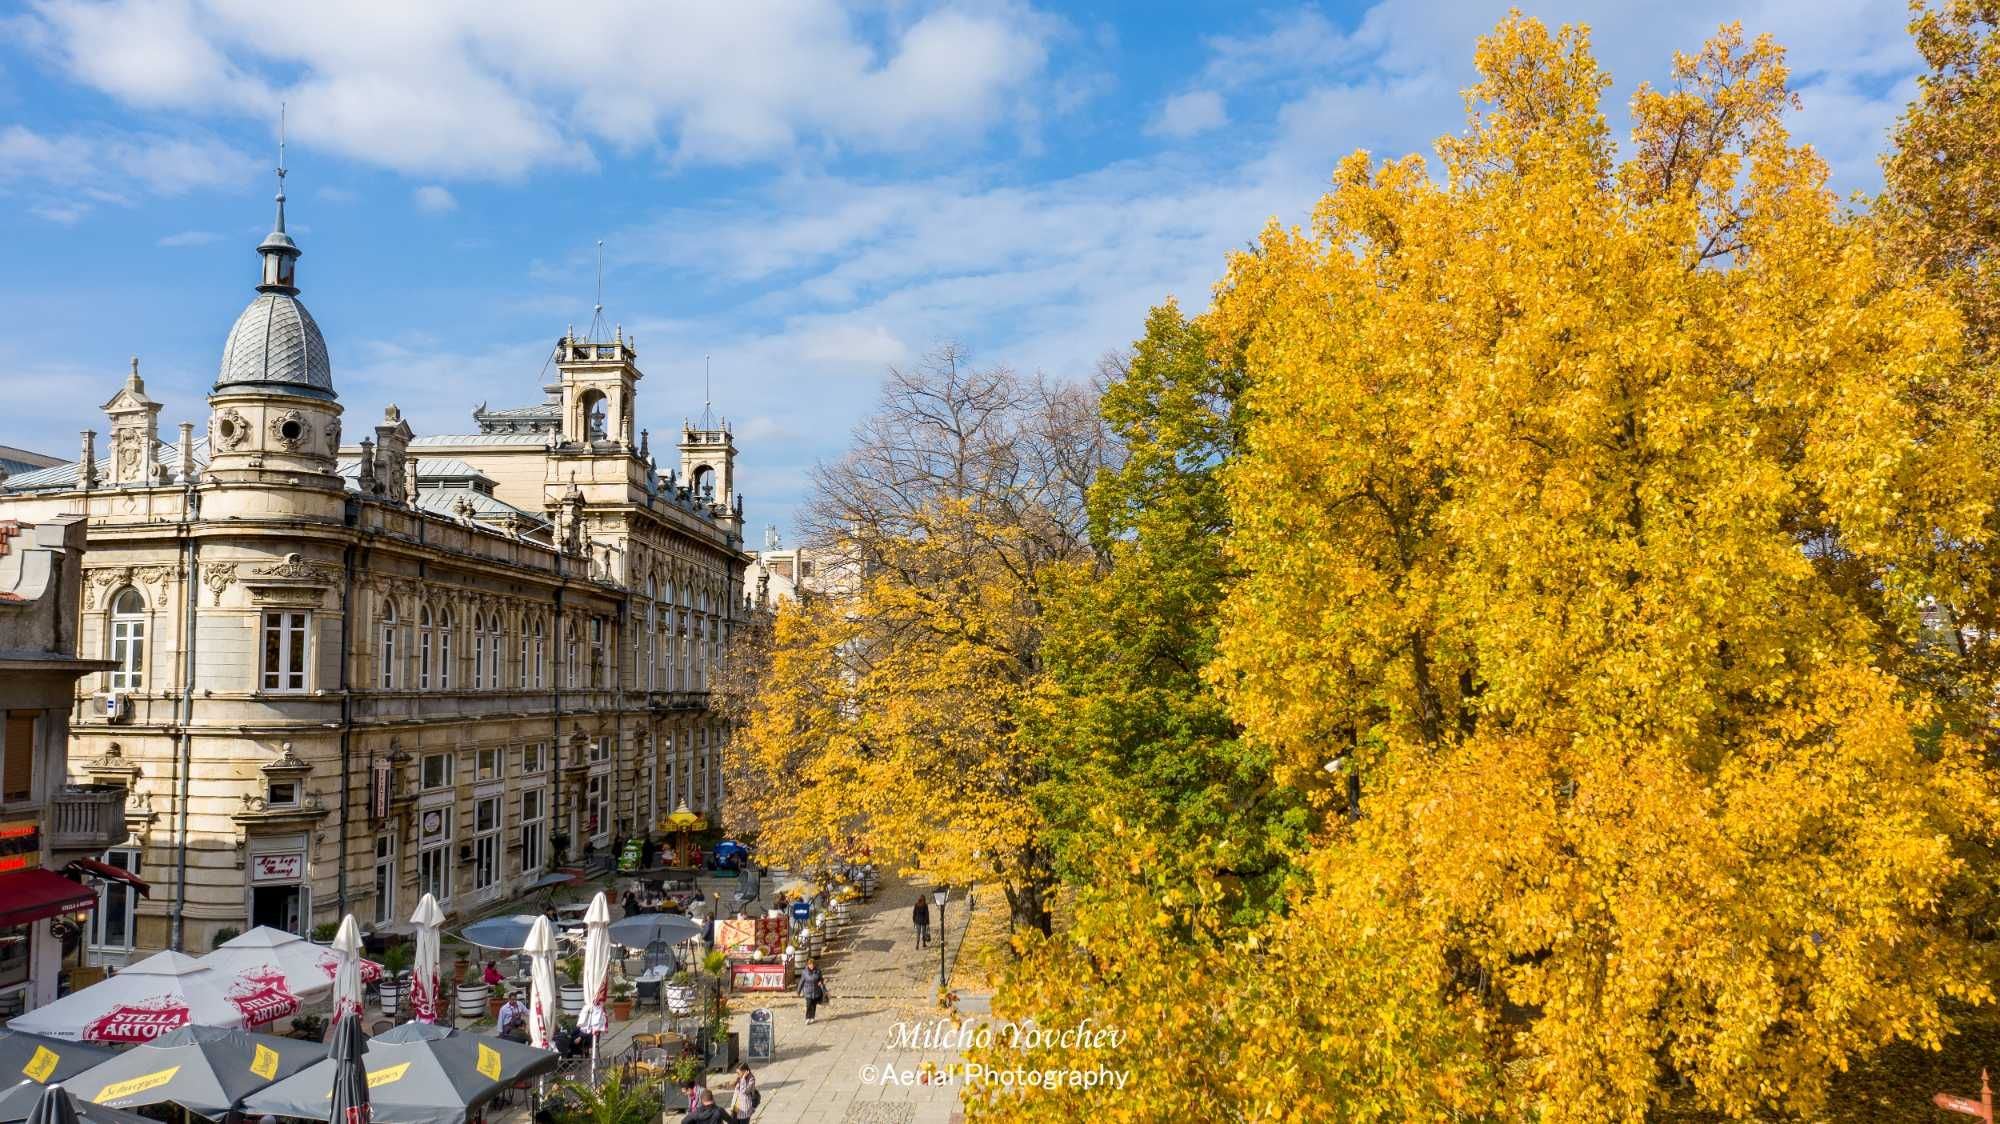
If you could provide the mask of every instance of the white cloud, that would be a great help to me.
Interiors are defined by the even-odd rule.
[[[457,201],[446,188],[436,185],[425,185],[413,190],[413,202],[420,211],[430,214],[442,214],[456,209]]]
[[[36,0],[27,28],[76,80],[130,104],[266,116],[281,95],[290,102],[292,134],[302,142],[410,174],[513,178],[538,167],[592,168],[592,141],[623,151],[658,148],[682,160],[727,163],[793,158],[798,148],[895,152],[978,136],[1000,124],[1034,117],[1033,93],[1062,25],[1022,3],[854,12],[841,0],[684,5],[625,0],[570,6],[555,20],[541,4],[371,0],[324,6],[272,5],[255,0]]]
[[[129,195],[108,185],[131,185],[157,195],[178,195],[192,190],[239,182],[256,170],[256,164],[221,141],[202,135],[173,136],[108,131],[47,136],[17,124],[0,128],[0,187],[25,192],[33,199],[27,209],[54,222],[74,223],[100,203],[130,204]]]
[[[1219,93],[1211,90],[1195,90],[1176,95],[1167,100],[1148,129],[1150,133],[1176,139],[1186,139],[1220,127],[1228,121],[1223,99]]]
[[[221,235],[215,232],[190,230],[162,237],[157,241],[157,245],[170,248],[187,247],[205,245],[219,240]]]

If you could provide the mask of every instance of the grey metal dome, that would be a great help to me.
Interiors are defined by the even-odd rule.
[[[327,350],[320,330],[303,304],[286,292],[268,291],[260,293],[238,318],[227,338],[214,391],[252,387],[330,399],[335,398]]]

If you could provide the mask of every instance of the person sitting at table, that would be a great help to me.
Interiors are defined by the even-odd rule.
[[[647,912],[641,904],[636,892],[628,888],[623,897],[623,906],[624,916],[628,918]]]
[[[503,1038],[514,1038],[520,1041],[526,1041],[527,1008],[518,997],[510,994],[501,1007],[496,1018],[496,1034]]]

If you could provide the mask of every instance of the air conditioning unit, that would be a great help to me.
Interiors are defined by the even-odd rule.
[[[123,692],[109,692],[101,697],[102,714],[105,721],[113,723],[125,723],[131,720],[133,712],[132,700]]]

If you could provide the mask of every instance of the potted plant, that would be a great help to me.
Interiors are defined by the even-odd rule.
[[[702,1060],[693,1054],[682,1054],[669,1063],[667,1070],[667,1079],[675,1089],[685,1089],[695,1085],[702,1079]]]
[[[486,1014],[489,988],[482,980],[458,982],[455,986],[456,1004],[456,1012],[459,1019],[478,1020]]]
[[[308,1041],[319,1041],[324,1038],[327,1027],[327,1020],[322,1016],[311,1014],[295,1016],[291,1025],[290,1037]]]
[[[664,989],[665,1000],[669,1010],[674,1014],[684,1016],[693,1013],[697,997],[696,981],[692,973],[682,969],[670,978]]]
[[[211,948],[220,948],[228,941],[242,934],[239,929],[225,926],[217,930]]]
[[[630,1019],[633,1007],[635,987],[631,980],[622,977],[612,982],[610,989],[613,1017],[622,1021]]]
[[[583,1081],[567,1081],[556,1087],[552,1098],[556,1103],[555,1118],[572,1124],[651,1124],[661,1118],[665,1107],[660,1096],[648,1082],[628,1077],[624,1067],[616,1067],[594,1085]]]
[[[491,986],[491,992],[488,998],[488,1016],[497,1020],[501,1008],[504,1004],[509,994],[508,986],[503,982]]]
[[[378,996],[383,1016],[393,1018],[399,1010],[409,968],[413,958],[413,949],[408,943],[399,943],[388,948],[382,955],[383,974],[377,986]]]
[[[561,1013],[572,1018],[579,1016],[583,1010],[584,994],[580,981],[582,970],[582,957],[573,955],[559,960],[557,967],[562,979],[559,989],[559,1005]]]
[[[323,922],[312,926],[309,938],[313,943],[321,945],[330,945],[338,931],[338,924],[334,922]]]

